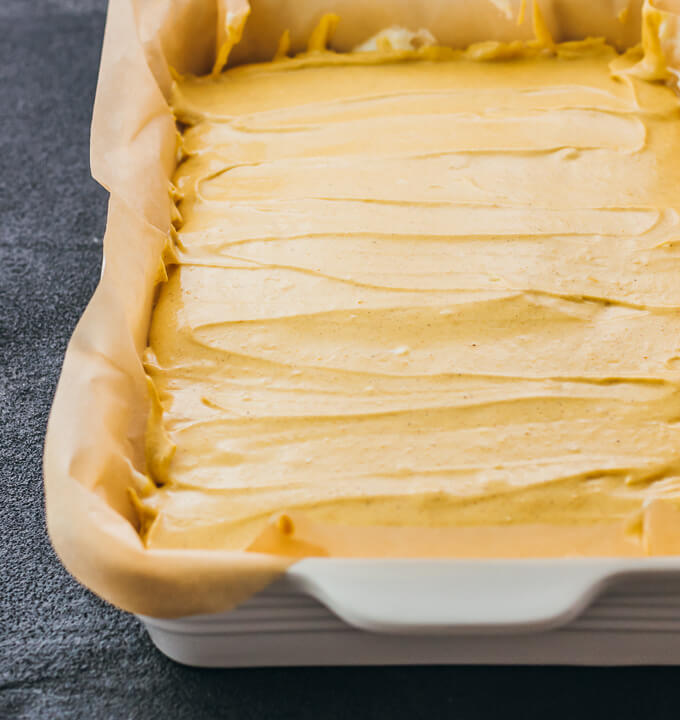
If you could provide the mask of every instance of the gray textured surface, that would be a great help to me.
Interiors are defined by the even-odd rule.
[[[678,669],[601,670],[496,668],[294,669],[243,671],[207,671],[179,667],[156,652],[135,620],[104,604],[72,580],[56,560],[45,534],[40,464],[45,423],[67,340],[94,287],[98,276],[106,206],[106,194],[88,178],[88,131],[104,17],[102,0],[0,0],[0,94],[3,118],[0,137],[0,718],[321,718],[434,718],[557,717],[680,718]]]

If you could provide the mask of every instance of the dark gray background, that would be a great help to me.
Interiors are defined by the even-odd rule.
[[[88,164],[89,127],[104,21],[104,0],[0,0],[0,718],[288,718],[493,718],[501,716],[555,718],[680,718],[680,670],[657,668],[619,670],[595,669],[450,667],[345,669],[203,670],[180,667],[154,650],[137,621],[107,605],[71,580],[54,556],[44,530],[41,457],[46,421],[67,340],[94,289],[99,273],[107,194],[90,179]]]

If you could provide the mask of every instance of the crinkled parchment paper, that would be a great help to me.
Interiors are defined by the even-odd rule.
[[[302,50],[323,13],[333,11],[342,17],[331,47],[345,52],[387,26],[430,30],[441,44],[459,46],[486,39],[529,39],[532,35],[531,22],[518,23],[522,0],[253,0],[252,7],[244,0],[110,0],[92,127],[91,162],[93,175],[110,193],[102,279],[69,343],[48,426],[44,463],[47,518],[50,537],[63,563],[76,578],[106,600],[129,611],[163,617],[224,611],[250,596],[283,572],[293,559],[254,552],[145,550],[137,531],[138,520],[126,489],[145,484],[144,431],[150,404],[142,362],[156,285],[164,278],[163,253],[169,248],[174,205],[169,190],[176,159],[176,126],[167,101],[172,80],[171,67],[181,73],[203,74],[229,63],[271,59],[284,29],[290,30],[292,52]],[[640,38],[639,0],[540,0],[543,17],[555,40],[602,34],[619,47],[631,46]],[[665,74],[667,64],[678,65],[680,23],[665,1],[658,0],[647,8],[645,31],[657,41],[645,63],[650,75]]]

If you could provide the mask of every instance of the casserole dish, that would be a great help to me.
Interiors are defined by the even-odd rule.
[[[174,204],[167,188],[175,165],[175,123],[167,103],[174,70],[199,74],[226,63],[270,59],[283,29],[289,29],[292,49],[299,49],[323,13],[332,9],[344,18],[334,42],[339,51],[347,50],[388,25],[435,28],[440,44],[458,46],[479,40],[529,38],[532,30],[515,22],[520,4],[500,2],[465,3],[274,3],[216,2],[150,3],[114,0],[110,4],[93,124],[92,173],[111,193],[102,282],[70,342],[48,429],[45,464],[48,527],[58,553],[73,574],[103,597],[125,609],[143,615],[156,642],[178,660],[200,664],[234,663],[216,653],[213,660],[169,647],[166,636],[181,627],[194,629],[199,621],[157,619],[221,613],[246,600],[285,573],[283,593],[309,593],[351,624],[367,630],[406,634],[539,632],[569,623],[608,586],[625,579],[624,602],[641,602],[635,612],[652,625],[660,618],[655,604],[635,583],[653,582],[665,618],[675,605],[675,559],[436,560],[303,559],[262,553],[146,549],[139,538],[139,518],[127,490],[144,472],[143,436],[149,409],[146,381],[141,363],[156,286],[165,276],[164,258],[169,253]],[[631,45],[640,35],[637,3],[603,2],[597,4],[557,1],[540,4],[547,24],[556,40],[601,34],[620,47]],[[676,15],[648,5],[646,20],[658,30],[668,64],[673,66]],[[256,602],[279,597],[268,592]],[[269,664],[264,656],[249,663]],[[292,662],[314,662],[311,655]],[[658,661],[671,657],[664,649]],[[630,654],[631,663],[643,656]]]

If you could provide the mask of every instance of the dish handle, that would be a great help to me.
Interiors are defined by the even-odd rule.
[[[352,626],[373,632],[402,634],[527,633],[559,627],[576,617],[617,577],[635,569],[614,559],[512,560],[366,560],[309,558],[298,562],[288,570],[287,577],[297,589],[311,595]]]

